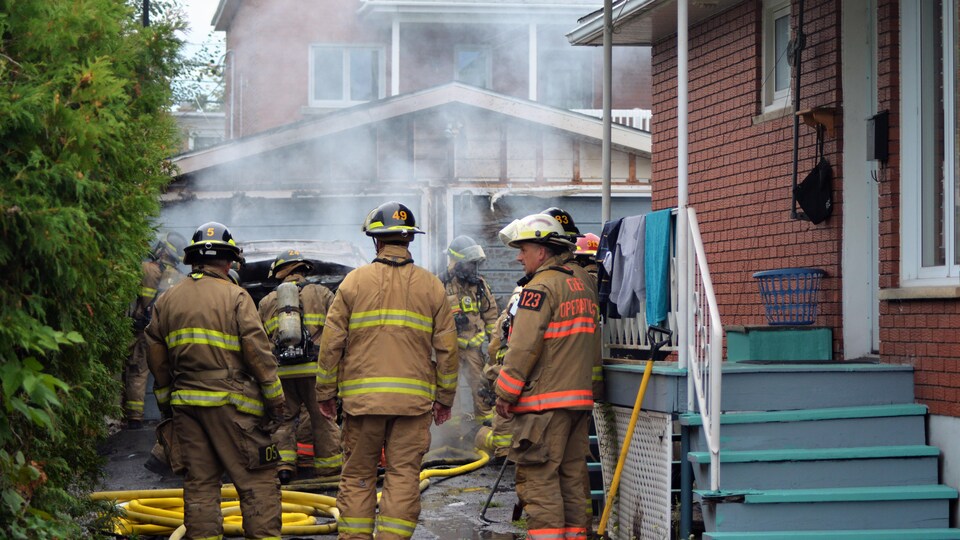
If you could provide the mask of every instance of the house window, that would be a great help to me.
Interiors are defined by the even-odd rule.
[[[323,107],[339,107],[352,105],[385,97],[385,53],[383,47],[313,45],[310,50],[310,106]]]
[[[792,36],[790,25],[790,0],[765,0],[763,4],[763,55],[763,71],[762,92],[764,111],[779,109],[790,105],[791,89],[791,71],[788,61],[788,44]]]
[[[539,101],[548,105],[564,109],[588,109],[593,108],[593,83],[590,51],[584,50],[558,49],[544,51],[540,59],[539,74]]]
[[[489,47],[475,46],[456,46],[455,50],[454,69],[454,80],[470,85],[483,88],[491,88],[492,68],[491,53]]]
[[[960,84],[957,59],[960,55],[957,37],[960,32],[958,25],[958,0],[908,0],[901,3],[902,43],[901,76],[902,93],[901,114],[903,135],[901,139],[902,150],[901,179],[902,201],[901,254],[902,283],[924,285],[954,284],[960,275],[960,170],[957,157],[960,152],[960,122],[957,89]]]

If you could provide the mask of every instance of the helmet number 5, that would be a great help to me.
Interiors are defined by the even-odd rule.
[[[210,237],[214,236],[215,232],[215,230],[213,227],[209,227],[207,230],[207,236]]]

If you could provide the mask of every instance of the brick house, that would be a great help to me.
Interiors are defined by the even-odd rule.
[[[369,251],[369,243],[358,230],[368,209],[395,198],[409,204],[429,235],[414,245],[417,261],[436,271],[443,265],[446,244],[459,233],[475,236],[489,253],[485,273],[494,275],[498,293],[508,293],[518,275],[511,253],[500,245],[495,232],[512,219],[556,205],[569,210],[586,231],[600,232],[602,124],[598,116],[601,102],[601,50],[571,46],[564,34],[580,17],[601,5],[597,0],[504,1],[284,0],[221,0],[213,19],[215,29],[226,33],[224,83],[225,143],[173,158],[181,171],[164,199],[163,226],[190,233],[199,214],[225,222],[240,239],[317,238],[347,240]],[[629,127],[616,124],[612,156],[614,205],[649,208],[649,111],[649,48],[634,48],[618,52],[617,58],[638,68],[622,74],[613,106]]]
[[[784,267],[818,267],[827,271],[821,292],[819,324],[833,328],[833,358],[840,360],[874,358],[885,364],[907,364],[914,368],[915,399],[929,408],[928,443],[941,447],[942,481],[954,487],[960,484],[960,319],[960,89],[960,2],[915,0],[719,0],[689,4],[689,203],[697,210],[724,325],[756,325],[766,323],[753,272]],[[679,0],[624,0],[614,3],[614,45],[648,45],[653,47],[653,207],[665,208],[677,205],[677,4]],[[818,225],[796,217],[793,190],[795,94],[798,85],[801,116],[798,133],[798,181],[814,167],[818,124],[824,127],[824,153],[833,170],[833,215]],[[575,45],[598,45],[603,28],[597,13],[567,35]],[[797,35],[802,10],[804,39],[799,86],[788,62],[790,40]]]

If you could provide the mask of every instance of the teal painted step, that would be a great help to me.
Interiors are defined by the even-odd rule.
[[[783,411],[740,412],[721,414],[721,446],[722,450],[758,450],[778,448],[833,448],[851,446],[905,445],[922,444],[926,441],[925,426],[926,406],[917,404],[893,404],[858,407],[825,408]],[[691,451],[707,451],[704,432],[695,428],[695,436],[691,438]],[[702,420],[698,414],[684,414],[679,417],[680,424],[695,427],[702,427]]]
[[[701,502],[705,530],[720,532],[741,532],[825,530],[900,529],[924,528],[944,529],[949,527],[949,502],[957,497],[957,490],[943,485],[872,487],[727,492],[694,491],[696,499]]]
[[[908,366],[835,362],[819,364],[807,364],[792,362],[769,365],[740,362],[723,365],[723,388],[721,408],[725,412],[742,411],[769,411],[807,409],[813,406],[824,408],[853,407],[914,403],[913,368]]]
[[[849,540],[960,540],[960,529],[889,529],[887,530],[869,530],[857,531],[835,530],[800,531],[766,531],[760,532],[704,533],[702,540]]]
[[[750,451],[732,451],[722,450],[720,455],[723,486],[728,491],[745,490],[834,488],[845,487],[932,485],[938,482],[938,467],[939,449],[931,446],[915,445],[911,446],[877,446],[873,447]],[[706,452],[690,452],[688,456],[692,464],[697,485],[709,485],[710,454]]]
[[[767,360],[790,361],[818,360],[825,361],[832,360],[833,333],[831,328],[824,327],[772,326],[726,326],[727,348],[727,361],[734,362],[748,360]]]

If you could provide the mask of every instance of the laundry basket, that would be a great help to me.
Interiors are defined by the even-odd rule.
[[[753,277],[758,280],[759,289],[764,305],[768,325],[813,325],[816,319],[818,307],[818,296],[821,280],[825,274],[825,270],[814,268],[785,268],[754,273]]]

